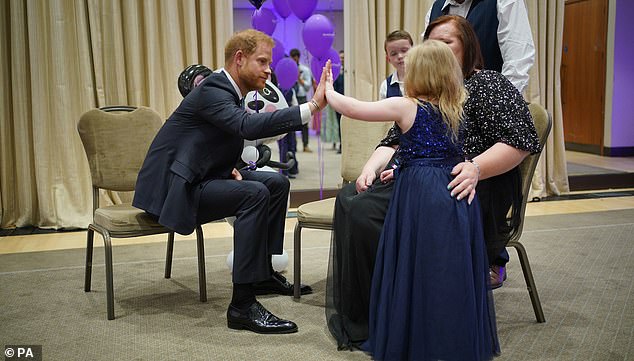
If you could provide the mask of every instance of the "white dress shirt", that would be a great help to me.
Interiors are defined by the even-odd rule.
[[[400,90],[403,95],[405,94],[404,89],[404,82],[398,78],[397,72],[396,71],[392,73],[392,76],[390,84],[391,85],[395,83],[398,83]],[[387,79],[388,78],[384,79],[380,86],[379,93],[379,100],[381,100],[387,98]]]
[[[523,0],[497,0],[497,18],[499,23],[497,31],[499,46],[503,61],[502,74],[509,79],[518,90],[522,92],[528,83],[529,77],[528,73],[534,62],[535,50],[530,26],[526,8]],[[448,14],[466,17],[471,6],[473,0],[465,0],[461,5],[454,0],[445,0],[442,10],[449,6]],[[425,29],[428,25],[431,13],[431,7],[426,16],[425,23]]]

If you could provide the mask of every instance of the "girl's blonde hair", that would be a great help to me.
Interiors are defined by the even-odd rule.
[[[459,126],[463,118],[463,107],[467,94],[463,84],[463,74],[460,66],[449,46],[438,40],[427,40],[420,44],[410,49],[407,54],[405,62],[406,66],[406,72],[404,81],[406,95],[416,99],[423,98],[433,103],[437,103],[444,120],[455,137],[458,133]]]

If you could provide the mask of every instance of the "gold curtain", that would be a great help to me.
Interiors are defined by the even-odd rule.
[[[148,106],[166,118],[178,104],[181,97],[176,86],[177,77],[185,66],[199,62],[213,68],[224,65],[223,47],[233,30],[232,0],[46,0],[6,0],[0,6],[0,76],[2,83],[0,90],[0,227],[5,228],[32,225],[44,228],[67,228],[86,227],[91,220],[91,189],[89,168],[76,129],[76,123],[82,113],[90,109],[107,105],[121,105]]]
[[[346,75],[346,93],[363,100],[377,100],[380,82],[392,71],[385,59],[383,44],[386,35],[392,30],[403,29],[411,33],[415,43],[421,42],[420,35],[424,29],[424,18],[435,0],[344,0],[344,14],[346,21]],[[531,195],[540,197],[555,194],[565,193],[569,191],[565,155],[561,109],[560,86],[560,74],[563,21],[564,0],[550,0],[546,1],[525,1],[533,34],[536,51],[535,64],[531,70],[526,96],[529,101],[541,103],[553,115],[553,129],[544,150],[533,181]]]
[[[526,1],[536,52],[535,64],[531,70],[526,95],[529,101],[539,103],[547,109],[552,116],[553,124],[551,132],[543,151],[532,182],[531,197],[541,197],[549,195],[557,195],[569,192],[569,186],[565,154],[565,150],[561,98],[561,81],[560,76],[563,36],[564,8],[564,0],[550,0],[546,1]]]

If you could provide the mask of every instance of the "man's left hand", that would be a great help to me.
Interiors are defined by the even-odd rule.
[[[232,173],[232,177],[236,180],[241,180],[243,179],[241,173],[235,168],[233,168]]]

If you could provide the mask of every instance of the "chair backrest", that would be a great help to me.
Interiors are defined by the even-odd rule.
[[[161,117],[151,109],[144,107],[135,108],[117,107],[109,107],[104,110],[94,109],[83,114],[78,122],[77,128],[87,156],[91,174],[93,188],[99,188],[116,191],[130,191],[134,190],[136,179],[150,145],[154,137],[163,123]]]
[[[540,146],[540,152],[528,156],[520,163],[519,167],[521,176],[522,198],[522,202],[519,214],[519,223],[516,232],[511,236],[510,241],[517,241],[521,235],[523,227],[525,211],[531,187],[532,179],[542,151],[551,130],[552,124],[552,120],[549,113],[540,105],[536,103],[530,103],[528,106],[539,138]]]
[[[387,135],[387,131],[393,126],[394,122],[368,122],[352,119],[342,115],[340,124],[341,128],[341,141],[342,149],[341,174],[344,182],[355,182],[360,174],[365,163],[374,151],[379,141]]]

